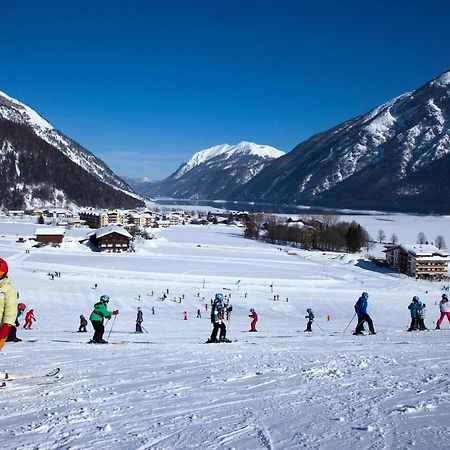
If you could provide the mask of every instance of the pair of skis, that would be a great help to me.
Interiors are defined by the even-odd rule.
[[[7,387],[10,383],[25,382],[41,382],[45,383],[57,380],[61,377],[57,377],[61,371],[60,368],[55,368],[48,372],[40,372],[31,374],[23,375],[13,375],[8,372],[5,372],[1,381],[1,387],[3,388]]]

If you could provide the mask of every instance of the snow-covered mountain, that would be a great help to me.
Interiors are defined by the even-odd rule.
[[[235,190],[230,197],[234,199],[257,200],[347,208],[382,209],[429,212],[450,212],[450,176],[450,75],[449,70],[418,89],[400,96],[380,106],[365,114],[345,122],[330,130],[318,134],[303,142],[286,155],[272,162],[242,188]]]
[[[142,202],[128,185],[111,171],[106,164],[80,145],[56,129],[33,109],[0,91],[0,152],[2,179],[2,186],[11,194],[2,196],[2,206],[28,208],[45,205],[69,206],[73,204],[85,206],[132,206]]]
[[[224,199],[230,191],[252,179],[257,174],[270,162],[284,154],[284,152],[270,146],[257,144],[243,141],[235,145],[223,144],[199,151],[180,166],[178,170],[163,181],[148,184],[145,190],[137,191],[143,194],[154,196],[165,196],[177,198],[214,199]]]

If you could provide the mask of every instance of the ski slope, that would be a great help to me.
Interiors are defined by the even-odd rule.
[[[23,302],[34,309],[37,320],[31,331],[18,330],[19,337],[38,341],[7,344],[0,354],[0,369],[19,376],[61,367],[60,379],[10,383],[0,391],[0,447],[12,449],[294,449],[448,448],[450,413],[449,369],[450,324],[444,322],[442,331],[406,333],[410,315],[407,306],[415,294],[428,304],[427,327],[434,328],[442,284],[414,280],[376,267],[358,255],[310,252],[245,240],[239,228],[220,226],[184,226],[158,231],[158,239],[139,244],[135,254],[94,254],[75,240],[87,230],[74,230],[61,248],[33,248],[30,243],[16,244],[17,236],[31,236],[35,228],[28,223],[0,223],[0,255],[8,261],[13,282]],[[93,332],[77,333],[80,313],[88,317],[95,302],[103,292],[112,297],[108,308],[121,310],[115,321],[108,324],[105,338],[114,324],[109,341],[123,344],[86,345]],[[231,344],[204,344],[212,329],[205,306],[217,291],[230,296],[234,309],[227,327]],[[356,321],[343,333],[354,313],[353,306],[362,291],[369,291],[369,311],[378,334],[364,337],[349,334]],[[137,306],[142,306],[147,334],[132,334]],[[313,308],[316,318],[311,335],[303,332],[306,308]],[[248,333],[251,306],[259,313],[258,333]],[[61,277],[49,278],[48,272],[61,271]],[[169,289],[168,299],[162,302],[161,295]],[[199,308],[203,318],[194,318]]]

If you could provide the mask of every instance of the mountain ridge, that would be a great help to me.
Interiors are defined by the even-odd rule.
[[[450,212],[450,206],[439,204],[438,199],[429,204],[430,195],[426,192],[433,189],[430,184],[414,183],[413,174],[427,173],[426,168],[438,160],[447,165],[447,158],[443,159],[450,151],[450,71],[447,71],[417,89],[403,94],[367,112],[315,135],[302,142],[287,154],[273,161],[251,180],[231,193],[228,199],[237,200],[276,202],[338,208],[357,208],[363,205],[367,209],[377,208],[418,212]],[[388,189],[395,186],[395,190],[391,194]],[[377,179],[373,180],[373,173],[377,173]]]

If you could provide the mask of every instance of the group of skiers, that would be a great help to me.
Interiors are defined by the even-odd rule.
[[[0,258],[0,350],[2,349],[6,341],[18,342],[22,340],[16,336],[16,330],[20,325],[19,318],[26,309],[26,304],[17,302],[18,296],[11,284],[11,278],[8,272],[8,265],[4,259]],[[217,293],[211,303],[210,317],[213,328],[208,343],[225,342],[231,342],[226,336],[226,326],[225,321],[229,319],[233,308],[230,302],[230,298],[225,298],[223,294]],[[95,305],[89,319],[94,329],[94,334],[90,343],[103,344],[108,342],[102,338],[105,330],[104,321],[119,314],[119,309],[111,311],[107,308],[110,299],[108,295],[103,294]],[[354,306],[355,314],[358,319],[353,335],[362,335],[364,330],[364,323],[368,324],[370,334],[376,334],[372,320],[368,313],[368,300],[369,296],[368,292],[363,292]],[[419,297],[414,296],[411,303],[408,307],[411,314],[411,325],[407,331],[422,330],[427,330],[424,322],[426,305],[420,301]],[[450,323],[450,306],[448,295],[444,293],[439,304],[440,315],[435,328],[440,329],[442,322],[446,316]],[[137,311],[135,333],[143,333],[143,310],[138,306]],[[251,320],[249,332],[257,332],[256,326],[258,319],[258,313],[251,307],[249,316]],[[314,314],[311,308],[308,308],[306,317],[307,321],[305,332],[312,332],[312,325],[314,321]],[[35,318],[33,308],[26,313],[24,328],[30,329]],[[88,320],[81,314],[78,332],[87,332]],[[201,316],[197,311],[197,318]]]
[[[17,329],[20,325],[19,317],[24,313],[27,307],[24,303],[20,302],[18,304],[18,294],[11,284],[11,278],[9,274],[9,268],[7,263],[4,259],[0,258],[0,350],[2,349],[6,342],[20,342],[23,340],[17,337]],[[31,329],[32,322],[36,320],[33,309],[30,309],[26,314],[23,329]]]

